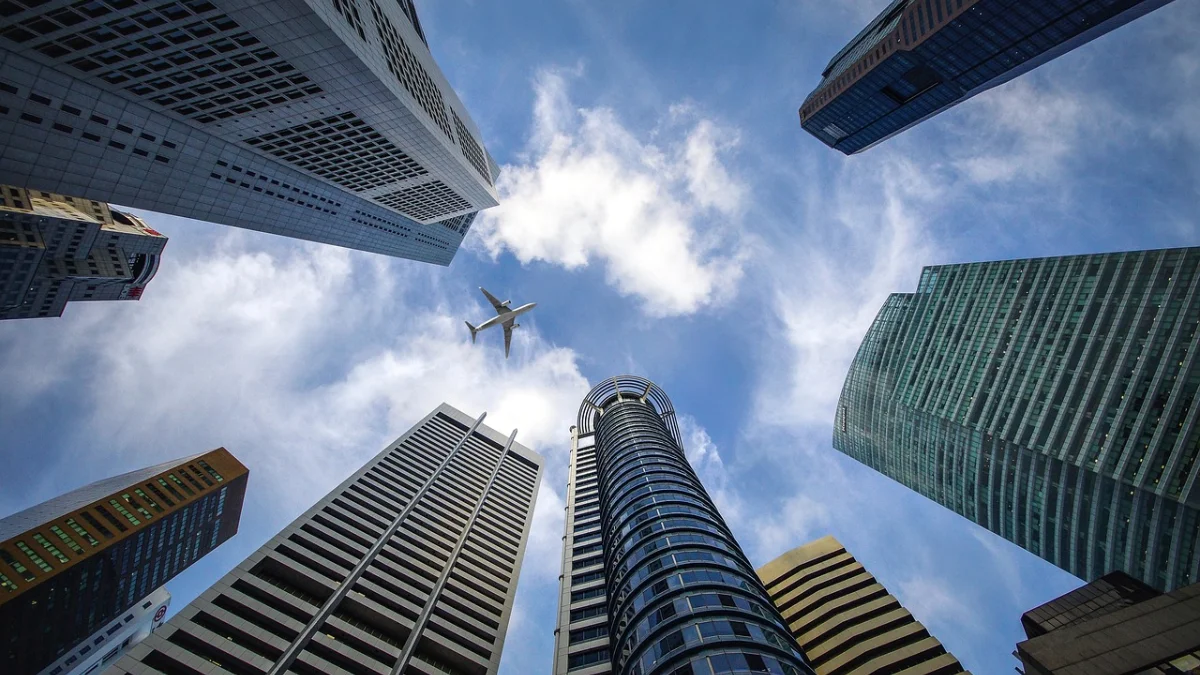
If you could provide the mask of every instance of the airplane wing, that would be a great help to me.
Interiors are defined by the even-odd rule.
[[[481,291],[492,305],[497,312],[498,315],[502,314],[506,311],[503,303],[481,286],[480,289]]]
[[[505,357],[508,358],[510,350],[513,331],[514,327],[514,323],[512,319],[503,323],[505,347]]]

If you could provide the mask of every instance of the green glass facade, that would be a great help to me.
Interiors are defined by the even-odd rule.
[[[868,332],[852,364],[835,414],[835,448],[1085,580],[1093,580],[1113,570],[1123,571],[1162,591],[1196,582],[1200,576],[1200,489],[1196,488],[1200,434],[1196,397],[1200,382],[1197,327],[1200,320],[1200,248],[1190,248],[925,267],[916,292],[890,295]]]

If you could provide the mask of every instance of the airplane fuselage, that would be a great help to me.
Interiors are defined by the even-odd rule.
[[[496,325],[501,325],[535,308],[537,303],[528,303],[514,309],[506,311],[491,318],[478,325],[476,331],[481,331]]]

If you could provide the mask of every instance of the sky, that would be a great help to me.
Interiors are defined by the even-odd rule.
[[[546,465],[501,666],[503,675],[550,672],[571,425],[589,387],[617,373],[641,374],[661,384],[679,411],[689,457],[754,565],[828,533],[835,536],[976,675],[1011,672],[1021,613],[1080,585],[1081,581],[832,450],[832,421],[843,378],[863,335],[889,292],[913,291],[923,265],[1200,244],[1200,1],[1180,0],[855,157],[832,151],[801,131],[796,111],[830,57],[887,3],[882,0],[647,1],[426,0],[417,4],[432,50],[502,167],[499,206],[481,214],[450,267],[444,268],[151,213],[142,216],[169,239],[161,269],[139,302],[71,303],[62,318],[0,322],[0,458],[0,517],[106,476],[224,445],[250,468],[249,486],[239,534],[169,583],[176,612],[443,400],[506,433],[545,456]],[[504,361],[500,331],[484,332],[473,346],[462,322],[489,316],[478,285],[513,303],[538,302],[515,333],[511,360]]]

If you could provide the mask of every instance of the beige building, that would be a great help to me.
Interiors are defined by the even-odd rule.
[[[757,572],[802,649],[806,653],[818,675],[872,675],[878,673],[913,675],[955,675],[966,672],[958,661],[832,536],[827,536],[790,551],[761,567]]]

